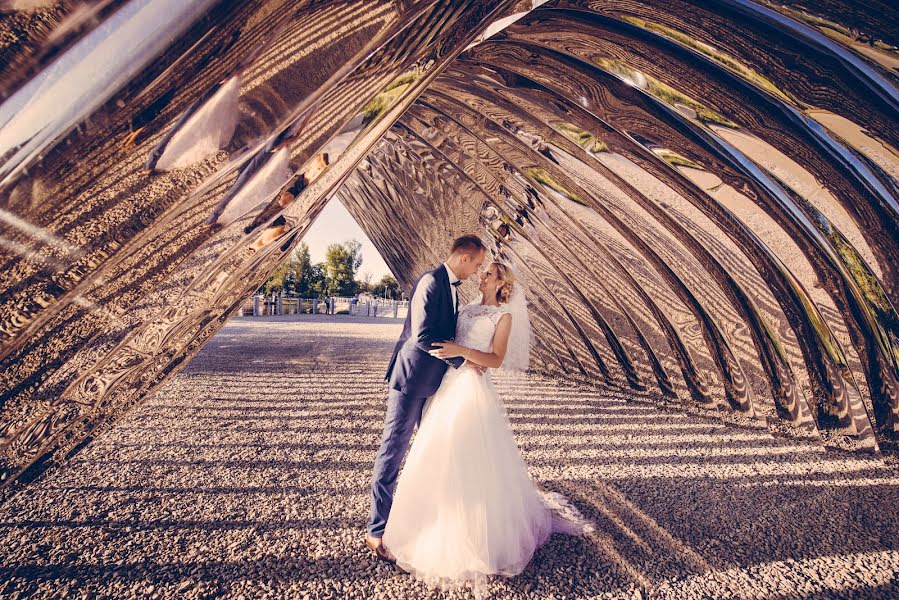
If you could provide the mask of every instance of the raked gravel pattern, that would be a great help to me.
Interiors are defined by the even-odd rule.
[[[370,473],[381,431],[386,392],[382,374],[401,324],[391,320],[296,316],[233,319],[210,341],[184,371],[63,466],[49,472],[0,507],[0,597],[177,598],[411,598],[471,596],[470,591],[436,592],[370,555],[363,543]],[[534,376],[497,378],[521,447],[536,482],[565,494],[596,523],[596,531],[583,538],[553,536],[519,577],[491,581],[487,594],[499,598],[899,598],[898,470],[871,456],[829,452],[812,443],[772,437],[767,431],[733,427],[628,399],[625,394]]]

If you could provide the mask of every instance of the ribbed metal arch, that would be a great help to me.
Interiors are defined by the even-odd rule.
[[[453,237],[476,231],[498,259],[513,263],[528,288],[535,333],[533,368],[742,424],[790,435],[819,437],[829,446],[896,453],[899,410],[899,142],[896,7],[887,3],[820,2],[814,14],[794,3],[664,0],[594,1],[210,2],[201,10],[174,6],[137,31],[127,3],[103,1],[87,12],[66,1],[40,13],[42,26],[23,29],[14,12],[0,18],[18,41],[2,50],[0,121],[0,371],[0,474],[5,489],[68,457],[182,367],[297,244],[329,199],[344,202],[407,290],[422,271],[441,261]],[[129,42],[100,66],[84,44],[113,44],[126,31]],[[108,78],[74,78],[92,68]],[[62,71],[51,64],[60,57],[71,62]]]

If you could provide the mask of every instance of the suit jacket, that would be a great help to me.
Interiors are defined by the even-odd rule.
[[[416,283],[402,333],[396,344],[385,378],[392,389],[417,397],[431,396],[439,387],[448,366],[459,367],[465,362],[461,356],[445,360],[433,357],[427,352],[435,348],[432,343],[454,339],[458,312],[453,307],[452,293],[447,269],[442,265],[424,274]],[[422,292],[419,299],[415,296],[420,287]],[[420,299],[423,305],[416,305]]]

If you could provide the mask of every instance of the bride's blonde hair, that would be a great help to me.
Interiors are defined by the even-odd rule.
[[[496,300],[501,303],[507,303],[511,295],[514,286],[515,280],[514,274],[509,266],[503,263],[494,261],[492,265],[496,270],[497,279],[503,282],[503,285],[496,290]]]

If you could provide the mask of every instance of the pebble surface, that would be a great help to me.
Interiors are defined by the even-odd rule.
[[[435,591],[375,558],[363,546],[370,474],[381,431],[386,392],[382,375],[401,325],[397,321],[343,317],[233,318],[176,377],[61,467],[50,471],[0,507],[0,597],[141,598],[388,598],[471,597],[470,590]],[[596,531],[580,539],[555,534],[518,578],[492,580],[486,594],[498,598],[899,598],[899,470],[873,456],[824,450],[812,442],[773,437],[765,430],[735,427],[631,398],[622,390],[605,390],[538,376],[495,376],[532,477],[543,487],[566,494],[596,525]]]

